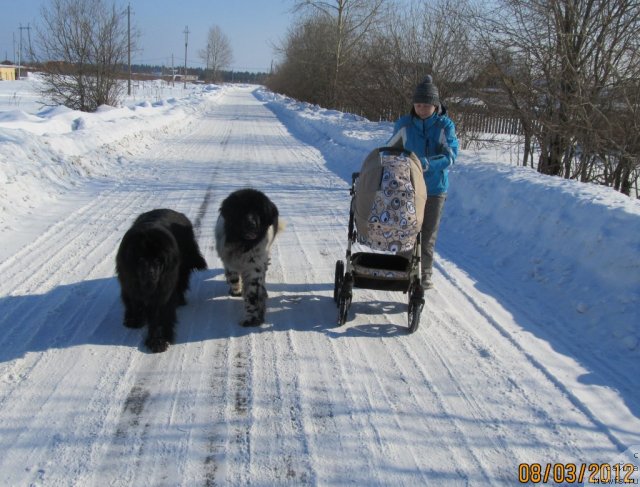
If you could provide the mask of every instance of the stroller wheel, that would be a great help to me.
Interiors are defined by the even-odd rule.
[[[336,262],[335,272],[334,289],[333,299],[338,304],[338,299],[340,292],[344,279],[344,263],[341,259]]]
[[[424,292],[419,282],[416,280],[411,286],[409,295],[408,320],[409,334],[413,333],[418,329],[420,318],[424,305]]]
[[[338,322],[338,326],[342,326],[346,323],[349,307],[349,302],[346,298],[342,297],[341,297],[338,304],[339,309]]]
[[[352,276],[349,272],[345,277],[340,287],[340,290],[338,296],[338,326],[342,326],[346,323],[347,319],[348,312],[351,304],[352,298],[353,280]]]

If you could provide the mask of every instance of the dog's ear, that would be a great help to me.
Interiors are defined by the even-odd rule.
[[[122,254],[123,261],[130,263],[133,263],[137,261],[138,257],[141,253],[140,248],[140,244],[138,240],[133,233],[129,232],[130,233],[126,234],[122,244],[123,249]]]
[[[279,214],[277,207],[270,199],[268,202],[268,220],[274,223],[277,227],[277,222]]]

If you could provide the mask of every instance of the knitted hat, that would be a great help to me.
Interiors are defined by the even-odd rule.
[[[427,75],[420,84],[418,84],[416,88],[412,99],[412,103],[421,103],[433,105],[438,106],[440,102],[439,97],[439,93],[438,89],[434,83],[431,75]]]

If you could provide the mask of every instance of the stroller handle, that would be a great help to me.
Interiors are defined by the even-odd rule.
[[[353,172],[352,175],[352,183],[350,193],[350,194],[352,197],[355,193],[355,184],[360,174],[360,172]]]

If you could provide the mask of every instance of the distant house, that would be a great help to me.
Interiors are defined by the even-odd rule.
[[[16,70],[17,66],[9,65],[0,65],[0,81],[12,81],[16,80]]]
[[[182,81],[190,82],[194,82],[198,81],[198,75],[191,74],[187,74],[186,76],[182,74],[175,74],[173,77],[174,81],[184,82]]]

